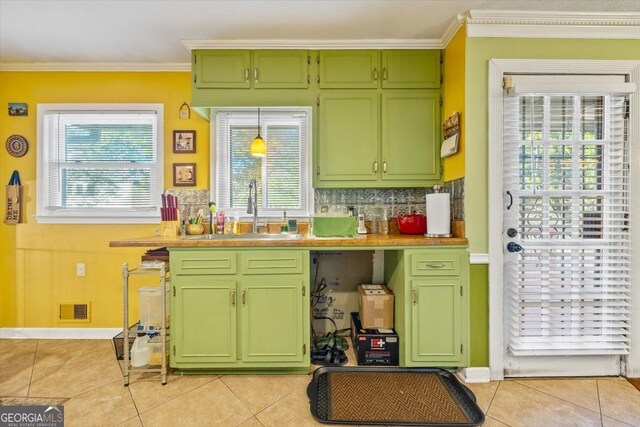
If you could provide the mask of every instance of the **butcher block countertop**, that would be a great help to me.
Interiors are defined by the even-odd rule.
[[[363,249],[408,248],[414,248],[433,246],[467,246],[468,242],[466,238],[455,237],[449,238],[429,238],[419,235],[389,234],[385,235],[377,234],[369,234],[348,238],[316,237],[305,234],[300,240],[226,240],[221,239],[193,240],[180,236],[152,236],[110,241],[109,247],[158,247],[181,248],[254,248],[267,247],[282,248],[286,247],[299,248],[342,248],[346,249],[353,248]]]

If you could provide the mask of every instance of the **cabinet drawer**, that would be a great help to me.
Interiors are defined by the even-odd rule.
[[[255,275],[259,274],[263,275],[276,274],[299,274],[303,273],[303,252],[299,251],[284,251],[266,250],[264,251],[248,251],[240,253],[241,259],[241,273],[245,275]]]
[[[171,252],[171,269],[174,274],[183,275],[229,275],[236,274],[237,267],[236,252],[227,251],[221,252],[210,251],[205,251]]]
[[[411,276],[447,276],[460,275],[461,271],[461,262],[460,255],[455,253],[447,254],[439,253],[429,254],[424,253],[420,254],[411,254]]]

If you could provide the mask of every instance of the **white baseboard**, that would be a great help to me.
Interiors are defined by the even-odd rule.
[[[465,383],[486,383],[490,382],[490,371],[489,367],[469,367],[461,369],[458,372],[459,375]]]
[[[122,331],[122,328],[0,328],[0,338],[7,339],[110,339]]]

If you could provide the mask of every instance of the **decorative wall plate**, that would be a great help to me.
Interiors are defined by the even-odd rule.
[[[6,148],[9,153],[10,154],[15,157],[21,157],[25,155],[28,149],[28,142],[23,136],[19,135],[12,135],[7,138],[6,144]]]

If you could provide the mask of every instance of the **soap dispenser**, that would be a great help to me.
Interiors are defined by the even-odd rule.
[[[280,227],[280,232],[283,233],[288,233],[289,231],[289,223],[286,215],[286,211],[283,212],[283,218]]]

